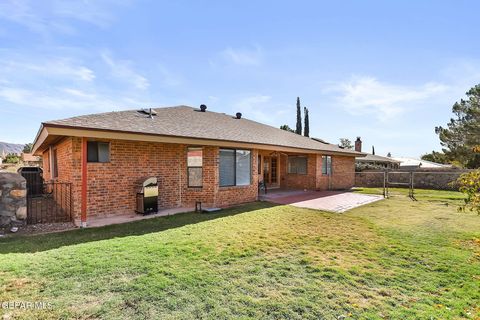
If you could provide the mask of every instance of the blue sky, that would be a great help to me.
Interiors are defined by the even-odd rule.
[[[445,124],[451,117],[451,106],[473,85],[480,83],[480,43],[478,39],[480,1],[445,1],[160,1],[109,0],[81,1],[40,0],[0,0],[0,141],[23,143],[32,141],[42,121],[98,112],[156,106],[208,104],[209,110],[229,113],[242,112],[244,117],[277,126],[287,123],[294,128],[296,96],[310,111],[310,134],[336,144],[340,138],[362,136],[366,152],[374,145],[377,154],[391,153],[395,156],[416,156],[440,147],[433,127]]]

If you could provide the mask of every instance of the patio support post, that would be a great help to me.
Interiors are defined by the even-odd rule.
[[[87,226],[87,138],[83,137],[82,139],[81,150],[81,204],[81,227],[84,228]]]

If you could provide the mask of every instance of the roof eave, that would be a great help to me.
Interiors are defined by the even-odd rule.
[[[45,123],[41,123],[41,125],[38,131],[34,140],[31,153],[34,155],[38,155],[37,152],[42,144],[46,138],[46,135],[44,138],[44,132],[48,137],[48,132],[46,132],[45,127]]]
[[[204,141],[216,141],[218,146],[226,143],[246,144],[260,147],[273,147],[285,150],[289,149],[292,152],[319,153],[329,155],[339,155],[355,157],[361,157],[367,154],[351,150],[346,151],[342,150],[329,150],[319,149],[301,148],[278,145],[274,145],[241,141],[237,141],[220,139],[190,137],[170,135],[164,135],[151,133],[137,132],[122,130],[103,129],[86,127],[73,126],[44,122],[41,127],[41,129],[37,135],[34,146],[36,151],[40,148],[45,139],[42,140],[39,133],[45,131],[49,134],[55,134],[58,136],[83,136],[95,138],[99,138],[99,134],[85,134],[85,131],[109,133],[123,135],[130,135],[152,137],[161,137],[165,139],[179,139],[194,140],[199,142]],[[74,134],[81,131],[82,135]],[[173,141],[169,143],[180,143]],[[108,138],[105,134],[103,138]],[[135,139],[133,140],[143,141],[139,139]],[[147,139],[146,141],[151,141],[151,139]]]

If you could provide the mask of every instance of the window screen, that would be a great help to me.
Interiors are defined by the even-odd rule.
[[[219,168],[220,186],[251,185],[251,151],[247,150],[220,149],[220,163]]]
[[[220,152],[219,176],[220,178],[220,186],[231,186],[235,185],[235,150],[231,150],[221,149]]]
[[[187,153],[187,162],[188,184],[189,187],[201,187],[203,184],[203,148],[188,148]]]
[[[307,157],[305,156],[288,156],[288,173],[293,174],[307,174]]]
[[[251,158],[249,150],[236,150],[236,185],[250,185],[251,181]]]
[[[325,175],[331,175],[331,173],[332,161],[331,156],[322,156],[322,174]]]

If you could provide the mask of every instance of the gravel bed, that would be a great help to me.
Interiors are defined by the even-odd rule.
[[[5,229],[0,229],[0,237],[7,237],[19,235],[31,235],[56,232],[70,230],[77,228],[72,222],[63,222],[59,223],[47,223],[41,224],[27,225],[19,227],[17,232],[11,232],[9,228]]]

